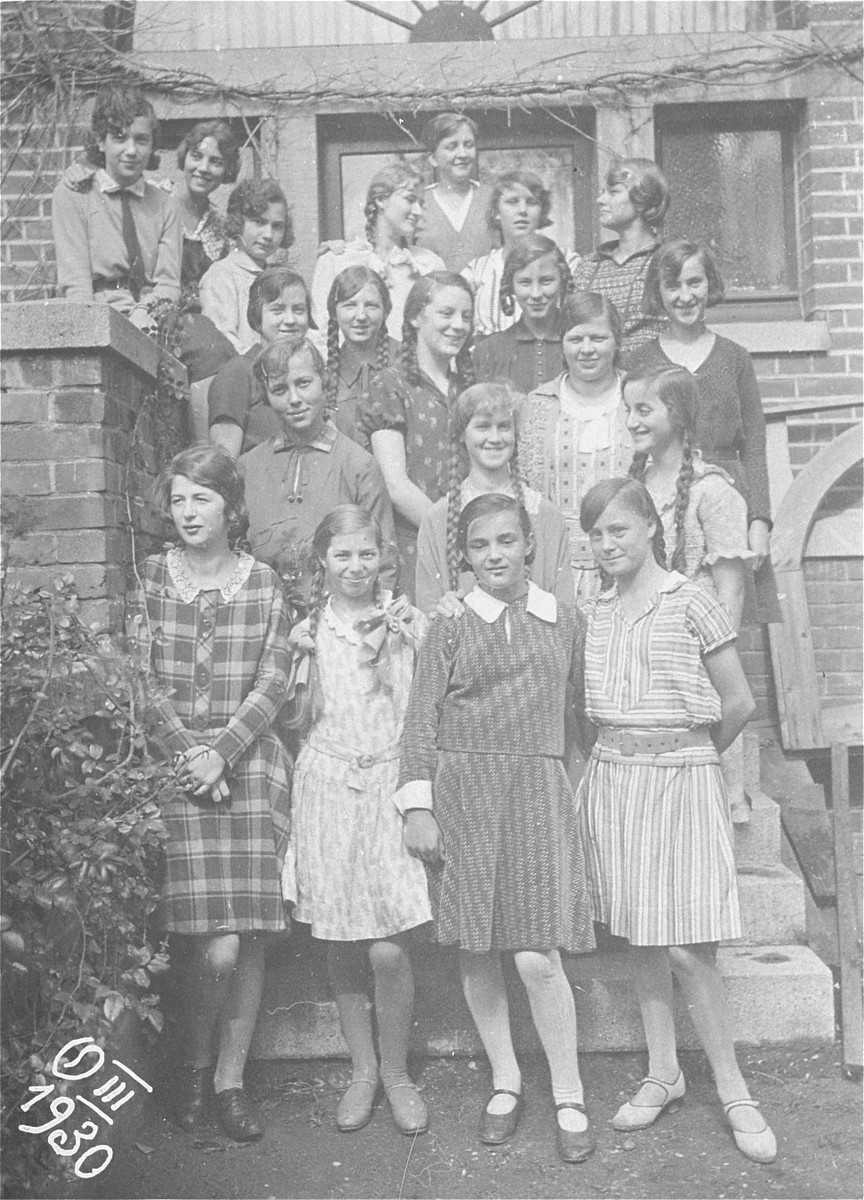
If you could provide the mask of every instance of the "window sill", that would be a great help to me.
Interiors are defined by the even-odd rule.
[[[753,354],[786,354],[824,352],[830,350],[830,331],[827,323],[822,321],[789,320],[764,322],[742,321],[713,323],[710,327],[721,336],[728,336]]]

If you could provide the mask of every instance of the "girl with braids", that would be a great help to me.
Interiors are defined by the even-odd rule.
[[[567,297],[561,309],[562,349],[566,372],[530,393],[525,403],[520,432],[521,464],[526,480],[562,512],[570,531],[571,559],[577,603],[587,600],[600,589],[600,576],[588,542],[579,525],[579,510],[582,497],[598,480],[626,473],[633,454],[621,395],[623,376],[617,366],[623,329],[616,309],[606,298],[596,293],[577,292]]]
[[[766,429],[759,388],[749,353],[737,343],[711,331],[706,324],[706,309],[724,299],[724,284],[713,256],[707,248],[682,238],[665,243],[650,264],[645,283],[645,307],[648,312],[669,318],[660,336],[628,359],[628,373],[643,375],[676,366],[687,368],[696,378],[699,396],[696,439],[705,459],[726,469],[748,503],[748,543],[755,556],[755,604],[747,616],[762,623],[781,620],[770,556],[771,511],[766,453]]]
[[[554,241],[540,234],[534,234],[516,245],[506,256],[500,289],[501,310],[508,317],[513,316],[518,305],[520,316],[510,327],[481,339],[476,343],[473,356],[476,371],[479,379],[507,379],[521,394],[528,394],[559,374],[561,365],[561,306],[570,289],[571,275],[566,257]]]
[[[381,276],[369,267],[356,266],[343,269],[334,280],[327,298],[327,369],[328,373],[327,396],[328,406],[338,430],[362,444],[361,437],[357,429],[357,404],[360,397],[367,391],[371,377],[395,361],[399,347],[398,343],[388,336],[386,324],[392,305],[390,295]]]
[[[648,1047],[648,1076],[612,1119],[613,1127],[624,1132],[647,1128],[686,1093],[677,1054],[673,1001],[673,974],[713,1072],[718,1094],[738,1150],[753,1161],[767,1163],[776,1157],[776,1139],[750,1095],[736,1059],[724,986],[716,961],[717,942],[741,937],[732,834],[719,758],[751,717],[755,707],[735,647],[735,630],[728,612],[710,590],[663,566],[662,525],[646,486],[635,479],[615,478],[597,483],[582,500],[581,520],[599,564],[614,584],[586,606],[585,709],[598,734],[579,792],[588,877],[595,919],[630,942],[629,956]]]
[[[541,494],[525,486],[519,474],[518,457],[519,399],[505,382],[474,384],[456,399],[452,417],[450,453],[450,477],[447,495],[436,502],[423,518],[419,529],[416,586],[417,605],[425,612],[430,612],[447,591],[467,592],[476,582],[456,543],[459,515],[467,503],[476,496],[491,493],[512,495],[530,515],[536,548],[529,575],[537,586],[556,595],[559,600],[573,604],[574,598],[567,529],[561,514]]]
[[[243,354],[256,344],[257,334],[247,322],[247,309],[251,285],[256,277],[266,266],[269,258],[283,246],[287,249],[293,244],[294,236],[285,195],[274,179],[256,180],[242,181],[230,194],[226,212],[226,231],[235,242],[227,256],[214,263],[201,278],[199,292],[202,311],[234,346],[238,354]]]
[[[669,568],[704,584],[713,590],[729,613],[736,631],[740,630],[747,589],[753,588],[750,566],[754,556],[747,544],[746,503],[723,468],[703,462],[699,450],[693,449],[698,413],[698,386],[694,377],[682,368],[674,368],[640,379],[628,379],[623,390],[627,422],[636,452],[629,474],[645,482],[663,525]],[[720,757],[734,823],[749,821],[749,809],[743,793],[743,743],[739,737]]]
[[[396,340],[400,339],[406,297],[414,281],[420,276],[445,269],[443,260],[431,250],[414,245],[423,214],[423,188],[420,173],[407,162],[398,161],[376,173],[370,184],[364,209],[366,223],[365,236],[347,242],[330,242],[322,245],[314,271],[311,290],[315,323],[322,329],[327,323],[327,301],[334,278],[347,267],[358,265],[368,267],[379,274],[390,292],[392,307],[387,319],[388,334]]]
[[[446,272],[435,272],[416,281],[406,300],[399,367],[386,369],[371,382],[369,393],[360,400],[358,424],[380,465],[395,512],[401,588],[413,597],[416,569],[417,531],[424,514],[447,492],[451,411],[456,396],[474,381],[469,350],[473,311],[473,295],[462,276]]]
[[[356,503],[376,519],[384,536],[384,570],[390,587],[395,583],[395,549],[392,510],[382,474],[372,455],[340,432],[326,413],[325,366],[315,346],[307,340],[275,339],[254,366],[268,404],[278,418],[280,431],[240,458],[247,480],[246,500],[249,512],[248,544],[256,557],[272,566],[285,581],[296,607],[306,607],[314,562],[311,545],[316,526],[337,504]]]
[[[429,1126],[426,1105],[406,1071],[415,990],[408,950],[409,932],[431,919],[424,869],[403,847],[401,818],[394,804],[403,723],[419,643],[425,629],[425,619],[402,598],[394,602],[377,582],[382,560],[382,534],[377,522],[359,507],[343,503],[320,522],[313,536],[315,565],[309,616],[292,630],[293,670],[289,696],[299,704],[292,723],[306,735],[296,763],[292,795],[292,829],[283,878],[283,894],[294,903],[293,919],[311,925],[312,936],[326,942],[328,970],[352,1064],[351,1083],[339,1102],[336,1120],[340,1131],[357,1131],[369,1122],[380,1081],[386,1092],[395,1124],[405,1134],[421,1133]],[[374,1046],[368,992],[370,964],[380,1048],[380,1067]]]
[[[526,578],[535,543],[529,515],[514,497],[489,493],[470,500],[459,517],[458,545],[477,579],[459,619],[435,620],[421,648],[406,717],[397,804],[405,816],[405,844],[409,852],[427,861],[437,892],[436,931],[439,944],[458,946],[463,992],[491,1065],[493,1091],[480,1116],[480,1141],[501,1145],[515,1134],[522,1108],[521,1072],[512,1044],[502,953],[512,952],[549,1065],[556,1112],[555,1129],[559,1156],[570,1164],[584,1161],[595,1147],[579,1072],[575,1002],[559,954],[594,949],[593,929],[585,885],[578,812],[563,764],[565,716],[569,683],[581,708],[584,623],[578,610],[537,587]]]
[[[475,293],[475,332],[483,336],[509,328],[515,321],[514,308],[508,313],[502,309],[501,288],[506,256],[520,243],[550,223],[551,194],[536,174],[523,170],[511,170],[496,179],[491,195],[488,216],[489,227],[500,238],[500,245],[488,253],[471,261],[461,272],[470,283]],[[572,266],[580,260],[574,253],[570,257]]]
[[[279,336],[302,340],[310,328],[309,297],[305,282],[297,273],[285,267],[267,268],[255,277],[250,288],[246,316],[247,324],[259,336],[256,344],[244,354],[233,357],[219,371],[211,383],[208,392],[209,437],[211,442],[222,446],[236,457],[280,432],[281,426],[278,416],[267,403],[264,388],[253,368],[263,353]]]
[[[614,239],[601,244],[573,269],[573,284],[576,289],[600,293],[613,302],[622,320],[621,355],[626,356],[639,347],[652,341],[665,325],[662,312],[650,310],[643,305],[647,272],[659,246],[658,232],[669,206],[669,190],[666,180],[656,163],[642,158],[616,159],[609,164],[603,188],[597,200],[600,225],[616,234]]]

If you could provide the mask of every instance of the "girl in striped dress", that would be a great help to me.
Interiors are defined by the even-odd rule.
[[[734,740],[754,712],[754,704],[734,646],[735,629],[725,607],[704,586],[664,567],[662,525],[645,485],[633,479],[615,478],[597,483],[583,498],[580,518],[600,566],[614,584],[588,604],[585,669],[586,713],[599,729],[580,791],[586,860],[595,918],[629,941],[634,980],[648,1046],[649,1072],[634,1096],[615,1115],[612,1126],[623,1131],[649,1127],[669,1104],[684,1097],[685,1081],[678,1062],[673,1012],[673,974],[679,980],[693,1023],[713,1070],[717,1090],[739,1151],[756,1162],[772,1162],[776,1155],[776,1139],[750,1096],[736,1059],[723,983],[715,961],[717,942],[742,936],[726,795],[718,755]]]

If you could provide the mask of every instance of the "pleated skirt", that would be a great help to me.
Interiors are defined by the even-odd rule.
[[[668,946],[730,940],[741,936],[737,883],[727,797],[716,751],[711,747],[695,747],[671,754],[623,756],[619,752],[595,747],[579,789],[588,882],[595,919],[635,945]]]

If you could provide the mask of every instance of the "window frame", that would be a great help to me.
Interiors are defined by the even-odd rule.
[[[656,161],[663,169],[663,140],[666,135],[681,132],[748,132],[771,131],[780,133],[781,166],[781,182],[783,197],[783,222],[786,272],[794,287],[784,291],[739,291],[729,288],[724,301],[711,310],[711,323],[740,320],[763,321],[802,318],[795,166],[795,139],[801,124],[805,103],[799,100],[781,101],[754,100],[661,105],[656,107],[654,116]],[[674,184],[670,184],[674,205]]]

